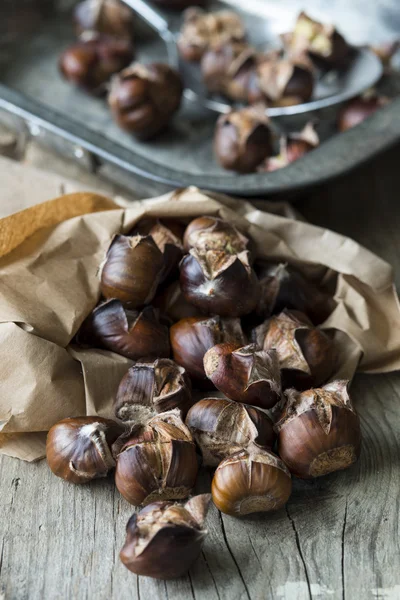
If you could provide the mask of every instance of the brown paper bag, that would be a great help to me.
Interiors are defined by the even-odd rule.
[[[84,319],[96,304],[100,297],[97,270],[114,234],[127,231],[145,215],[178,218],[185,222],[199,215],[212,214],[230,220],[250,235],[256,244],[259,257],[272,258],[289,261],[329,282],[335,282],[337,307],[322,327],[333,330],[340,352],[335,377],[351,378],[357,367],[364,372],[386,372],[400,368],[400,311],[390,265],[353,241],[340,235],[274,212],[265,212],[247,202],[188,188],[153,199],[138,201],[133,207],[122,209],[108,199],[92,194],[73,194],[30,208],[0,221],[0,452],[28,460],[39,459],[44,453],[45,431],[60,418],[82,414],[112,416],[112,401],[121,378],[131,364],[129,360],[103,350],[83,350],[69,345]],[[267,202],[264,209],[273,208]]]

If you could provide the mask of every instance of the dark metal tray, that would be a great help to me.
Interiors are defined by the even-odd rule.
[[[283,130],[298,130],[308,118],[317,116],[320,120],[320,133],[324,141],[321,147],[285,169],[268,174],[237,175],[223,170],[215,163],[212,150],[212,137],[216,117],[195,104],[187,102],[169,129],[153,142],[141,143],[120,130],[112,121],[105,101],[88,96],[63,81],[57,72],[57,61],[60,53],[74,38],[70,15],[72,2],[52,2],[52,10],[46,9],[43,19],[30,33],[27,26],[22,33],[0,38],[3,42],[0,47],[0,107],[20,116],[85,148],[101,159],[148,178],[174,186],[196,185],[205,188],[245,196],[277,194],[310,186],[339,175],[365,161],[400,139],[400,98],[358,127],[344,134],[335,134],[336,108],[328,108],[315,113],[278,119],[278,127]],[[323,18],[335,21],[352,43],[379,42],[400,36],[400,16],[394,0],[392,16],[389,2],[381,9],[369,0],[358,0],[355,11],[349,8],[344,15],[339,9],[342,2],[332,2]],[[165,46],[161,40],[145,27],[140,26],[138,45],[138,60],[165,59]],[[302,6],[298,0],[271,0],[267,2],[247,0],[241,4],[262,13],[268,3],[269,14],[276,4],[276,14],[282,19],[283,9],[293,18]],[[383,90],[390,95],[400,94],[400,77],[392,75],[382,82]],[[319,16],[323,0],[315,0],[307,3],[307,9]],[[27,3],[18,1],[13,6],[14,12],[20,10],[22,16]],[[4,9],[0,6],[0,29]],[[239,0],[232,0],[231,4],[240,5]]]

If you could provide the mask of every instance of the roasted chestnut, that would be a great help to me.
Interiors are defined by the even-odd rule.
[[[234,61],[230,66],[226,77],[222,80],[223,86],[222,93],[231,100],[238,102],[255,104],[261,102],[265,104],[266,100],[259,87],[257,70],[259,62],[263,60],[263,55],[256,52],[252,47],[247,47]]]
[[[180,286],[179,281],[175,281],[157,295],[153,302],[153,305],[160,310],[161,314],[169,319],[173,322],[176,322],[184,318],[194,317],[198,317],[202,316],[202,312],[199,309],[188,302],[183,295]]]
[[[165,268],[163,255],[151,236],[132,236],[116,235],[109,248],[104,263],[100,266],[101,292],[105,298],[118,298],[126,307],[135,308],[150,303],[156,292],[159,283],[164,273]]]
[[[191,386],[191,381],[184,368],[172,361],[171,359],[158,359],[154,362],[139,362],[130,368],[123,378],[119,386],[115,402],[115,416],[123,422],[128,422],[132,424],[143,423],[156,414],[176,409],[180,410],[185,414],[192,405]]]
[[[272,133],[269,120],[263,106],[245,108],[238,110],[233,110],[227,114],[221,115],[217,122],[214,138],[214,149],[216,157],[223,168],[244,173],[255,171],[262,161],[273,154]]]
[[[136,506],[149,504],[155,500],[170,500],[186,498],[190,493],[195,483],[198,469],[196,450],[190,431],[184,424],[178,410],[167,412],[154,417],[145,425],[136,425],[125,438],[121,437],[112,448],[117,460],[115,480],[117,488],[125,499]]]
[[[48,433],[46,445],[46,454],[48,465],[55,475],[67,481],[78,484],[85,483],[93,479],[106,476],[109,471],[116,466],[111,451],[111,446],[123,432],[123,428],[112,420],[99,417],[77,417],[64,419],[53,426]]]
[[[77,340],[80,345],[104,348],[133,360],[137,360],[144,357],[169,357],[170,353],[169,334],[167,326],[160,323],[153,307],[147,306],[140,313],[125,308],[119,299],[111,299],[96,307],[83,324],[77,335]]]
[[[97,34],[89,34],[64,51],[59,60],[59,68],[64,78],[89,92],[102,95],[105,91],[105,85],[112,76],[128,65],[133,59],[135,53],[129,40],[114,38]]]
[[[194,317],[182,319],[170,328],[170,338],[173,357],[176,362],[184,367],[190,376],[196,381],[196,385],[204,384],[208,381],[204,371],[203,360],[205,354],[210,348],[219,343],[226,342],[231,342],[240,346],[244,345],[245,341],[244,336],[239,319],[222,319],[221,317]]]
[[[257,168],[261,172],[271,172],[285,167],[299,159],[312,150],[319,146],[320,142],[313,122],[308,122],[301,132],[285,135],[280,138],[280,153],[276,156],[269,157]]]
[[[305,60],[294,60],[282,58],[275,53],[266,56],[265,60],[261,60],[257,68],[257,81],[259,90],[269,105],[278,106],[286,106],[298,104],[309,101],[312,95],[314,87],[314,77],[312,65]],[[258,102],[261,99],[258,93],[255,98]]]
[[[238,254],[225,251],[209,250],[201,254],[193,248],[182,260],[180,264],[180,282],[182,291],[186,299],[205,313],[219,315],[225,317],[239,317],[249,313],[257,306],[260,291],[258,279],[251,265],[249,252],[245,251]]]
[[[216,470],[212,483],[212,496],[214,504],[223,513],[234,516],[240,516],[257,512],[266,512],[280,509],[287,501],[291,493],[292,485],[290,473],[282,460],[270,451],[259,448],[253,443],[247,448],[223,460]]]
[[[210,47],[204,54],[201,61],[201,71],[204,83],[209,91],[215,93],[226,93],[230,82],[234,77],[240,67],[247,59],[249,55],[252,56],[254,52],[245,41],[232,41],[227,43],[225,42]],[[247,90],[246,92],[246,100],[247,98]]]
[[[78,34],[88,31],[101,33],[119,38],[133,39],[133,13],[131,9],[119,0],[85,0],[77,4],[74,10],[74,19]]]
[[[277,351],[281,370],[282,388],[294,387],[304,390],[311,386],[325,383],[334,370],[336,359],[336,350],[332,340],[327,334],[312,325],[311,321],[302,313],[295,311],[289,311],[285,309],[282,313],[273,317],[260,326],[256,328],[254,338],[259,347],[268,350],[273,348]]]
[[[253,407],[222,398],[206,398],[194,404],[189,411],[186,418],[186,424],[190,429],[197,444],[200,448],[205,466],[217,466],[222,460],[239,451],[246,449],[251,442],[256,442],[259,447],[271,448],[275,439],[272,422],[266,414]]]
[[[369,93],[362,96],[359,96],[353,99],[344,105],[339,112],[337,122],[339,131],[343,132],[358,125],[371,116],[379,109],[390,103],[390,99],[384,96],[373,93]]]
[[[167,221],[163,222],[158,219],[146,219],[139,222],[132,233],[134,235],[150,235],[164,256],[164,271],[161,277],[161,282],[171,278],[171,275],[178,274],[178,265],[183,255],[183,246],[182,239],[185,228],[175,221]]]
[[[329,24],[324,24],[310,18],[305,12],[301,12],[297,20],[294,30],[288,34],[282,36],[287,51],[291,56],[298,57],[302,57],[306,54],[320,66],[329,68],[336,67],[342,67],[347,63],[351,55],[351,47],[333,25]]]
[[[331,296],[318,288],[314,283],[304,277],[298,269],[286,263],[264,263],[257,270],[261,288],[260,299],[256,311],[259,316],[265,319],[273,314],[281,313],[284,309],[295,310],[303,313],[316,325],[325,321],[334,309],[335,304]]]
[[[166,127],[180,106],[183,92],[183,85],[179,74],[167,64],[153,63],[146,65],[136,63],[122,71],[112,79],[110,92],[108,100],[111,111],[118,125],[123,129],[143,140],[152,138]]]
[[[278,433],[279,454],[289,468],[292,473],[301,478],[311,478],[321,476],[351,466],[359,457],[361,445],[361,435],[359,419],[352,405],[347,391],[348,381],[334,381],[319,389],[312,389],[301,393],[293,389],[286,391],[287,401],[282,417],[275,426]]]
[[[169,502],[154,502],[144,508],[137,514],[133,514],[127,525],[125,542],[120,554],[121,561],[129,570],[138,575],[147,576],[160,579],[171,579],[180,577],[187,572],[200,553],[207,532],[203,526],[211,498],[211,494],[202,494],[192,498],[183,505]]]
[[[224,393],[229,399],[246,404],[250,404],[265,409],[271,408],[279,401],[281,392],[281,382],[279,361],[277,352],[273,349],[267,351],[263,350],[258,350],[255,343],[241,348],[231,343],[221,343],[208,350],[204,357],[204,367],[206,375],[210,379],[217,389]]]
[[[206,216],[196,218],[190,222],[184,233],[184,248],[188,253],[192,248],[202,253],[212,250],[229,252],[230,253],[239,253],[247,250],[251,251],[251,243],[248,237],[244,235],[233,225],[227,221],[216,217]]]
[[[245,35],[244,27],[242,21],[238,15],[232,11],[228,10],[216,11],[208,14],[199,8],[190,8],[184,12],[184,20],[178,40],[178,49],[183,59],[190,61],[200,61],[203,55],[210,47],[232,41],[239,41],[244,39]]]

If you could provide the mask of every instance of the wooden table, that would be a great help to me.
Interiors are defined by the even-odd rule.
[[[45,462],[30,464],[0,456],[0,600],[105,599],[128,600],[265,600],[288,599],[366,600],[376,598],[391,600],[400,598],[400,546],[399,537],[400,489],[400,373],[378,376],[356,376],[352,388],[352,396],[361,418],[364,440],[361,459],[354,468],[311,482],[295,481],[293,494],[286,508],[276,513],[237,519],[221,515],[213,506],[207,522],[209,533],[202,555],[185,578],[168,582],[135,577],[117,559],[124,537],[124,528],[133,509],[118,494],[111,478],[80,487],[66,484],[52,475]],[[400,283],[400,191],[399,146],[343,179],[315,190],[297,204],[298,209],[311,221],[349,235],[392,263]],[[70,165],[57,159],[45,160],[37,148],[31,149],[29,156],[61,170],[60,166],[69,173]],[[205,490],[210,483],[210,473],[204,473],[197,490]],[[83,176],[75,168],[74,177]]]

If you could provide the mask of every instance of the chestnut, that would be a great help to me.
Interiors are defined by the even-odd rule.
[[[243,173],[253,172],[265,158],[273,154],[273,138],[269,120],[263,106],[255,106],[232,111],[219,117],[214,134],[214,151],[217,159],[223,168]]]
[[[246,404],[250,404],[265,409],[271,408],[279,401],[281,392],[281,382],[279,361],[277,352],[273,349],[267,351],[263,350],[258,350],[255,344],[239,348],[233,343],[221,343],[208,350],[204,357],[204,366],[205,372],[216,388],[226,395],[229,399]]]
[[[265,102],[265,97],[259,89],[257,70],[259,62],[263,59],[263,55],[256,52],[252,47],[247,47],[231,64],[226,76],[222,81],[223,85],[223,90],[221,90],[226,97],[235,102],[255,104],[261,102]]]
[[[168,65],[159,63],[153,63],[146,65],[135,63],[122,71],[112,79],[108,102],[112,113],[115,120],[120,127],[140,139],[145,140],[152,138],[163,130],[171,120],[174,114],[180,107],[183,91],[183,86],[180,74]]]
[[[254,52],[245,41],[232,41],[227,43],[225,42],[210,47],[204,54],[201,60],[201,71],[203,80],[209,92],[216,93],[225,93],[231,81],[238,70],[247,59],[249,55],[252,56]]]
[[[276,425],[276,430],[278,434],[278,446],[279,454],[293,474],[301,478],[312,478],[322,476],[335,471],[347,468],[357,460],[360,454],[361,440],[360,421],[352,405],[347,389],[349,381],[338,380],[330,383],[321,388],[301,392],[291,389],[286,392],[287,401],[281,418]]]
[[[145,421],[156,414],[176,409],[180,409],[184,415],[192,405],[191,386],[191,381],[184,368],[169,359],[159,359],[152,362],[138,362],[129,369],[120,383],[114,405],[116,418],[124,422],[134,424]]]
[[[291,493],[292,485],[290,473],[282,460],[270,451],[259,448],[253,443],[247,448],[223,460],[216,470],[212,482],[212,496],[214,504],[223,513],[234,516],[241,516],[257,512],[266,512],[278,509],[285,505]]]
[[[286,263],[262,263],[257,270],[261,288],[260,299],[256,311],[259,316],[265,319],[273,314],[281,313],[285,309],[300,311],[310,319],[314,325],[318,325],[327,319],[335,307],[335,303],[332,297],[320,289],[293,266]]]
[[[238,254],[225,251],[211,250],[201,253],[193,248],[182,260],[180,264],[180,282],[182,291],[186,299],[202,311],[209,314],[216,314],[223,317],[239,317],[250,313],[257,306],[260,291],[258,279],[250,263],[250,255],[247,250]]]
[[[134,51],[130,41],[97,34],[89,34],[65,50],[59,60],[59,69],[64,78],[89,92],[96,94],[104,94],[106,87],[105,85],[112,76],[131,63],[134,56]]]
[[[218,316],[208,318],[206,317],[191,317],[180,320],[170,328],[170,338],[173,357],[176,362],[184,367],[190,376],[196,381],[196,385],[204,384],[208,381],[204,370],[203,361],[204,355],[210,348],[219,343],[225,342],[231,342],[239,346],[243,345],[245,341],[244,336],[239,319],[224,319]]]
[[[112,420],[99,417],[78,417],[74,418],[67,418],[55,424],[48,432],[46,444],[46,454],[48,465],[55,475],[67,481],[77,484],[87,483],[93,479],[106,476],[111,469],[115,467],[115,462],[111,450],[111,446],[123,432],[123,428]]]
[[[176,322],[184,318],[194,317],[198,317],[202,316],[202,312],[199,309],[188,302],[183,295],[180,286],[179,281],[175,281],[157,295],[153,302],[153,305],[160,310],[161,314],[171,320],[172,322]]]
[[[170,500],[186,498],[190,493],[195,483],[198,469],[196,450],[190,431],[182,421],[177,410],[160,414],[150,419],[146,425],[140,424],[133,428],[125,438],[120,438],[112,448],[117,460],[115,479],[118,490],[127,501],[136,506],[149,504],[155,500]]]
[[[121,561],[129,570],[138,575],[151,577],[159,579],[173,579],[183,576],[189,569],[200,553],[207,532],[204,528],[204,522],[211,498],[211,494],[202,494],[192,498],[183,505],[170,502],[153,502],[129,519],[126,530],[126,539],[120,554]]]
[[[244,236],[234,225],[218,217],[204,216],[192,220],[185,230],[183,241],[185,250],[188,252],[193,248],[203,253],[211,250],[224,251],[232,253],[239,253],[247,250],[251,251],[251,243],[248,237]]]
[[[307,55],[320,66],[325,68],[342,67],[346,65],[351,55],[351,47],[345,40],[332,24],[324,24],[312,19],[304,11],[299,14],[294,30],[282,37],[289,55],[296,57]]]
[[[320,329],[314,327],[309,319],[302,313],[295,311],[289,311],[285,309],[282,313],[271,318],[263,324],[257,327],[254,333],[255,340],[259,347],[268,350],[274,348],[277,352],[281,370],[282,388],[294,387],[303,390],[313,385],[318,385],[325,383],[334,370],[336,359],[336,350],[330,337]]]
[[[119,38],[133,39],[133,11],[120,0],[85,0],[76,5],[73,15],[78,34],[88,31],[101,33]]]
[[[146,219],[138,223],[131,234],[147,235],[151,236],[163,255],[164,259],[164,269],[161,278],[161,283],[168,279],[173,275],[178,273],[178,265],[183,255],[183,246],[182,239],[185,228],[176,222],[163,222],[158,219]]]
[[[116,234],[107,252],[105,260],[100,268],[101,292],[105,298],[118,298],[126,307],[135,308],[148,304],[153,299],[160,281],[164,272],[164,257],[151,236],[136,236],[130,237]]]
[[[258,171],[263,172],[271,172],[285,167],[299,159],[306,154],[319,146],[320,141],[313,122],[308,122],[301,132],[294,132],[280,137],[280,153],[276,156],[269,157],[259,166]]]
[[[284,59],[274,53],[266,56],[265,60],[261,60],[257,68],[257,77],[258,87],[260,91],[269,105],[278,106],[286,106],[298,104],[309,101],[313,93],[314,85],[314,76],[312,66],[305,60]],[[257,100],[260,99],[258,95]]]
[[[153,307],[147,306],[140,313],[125,308],[119,299],[111,299],[96,307],[82,325],[77,335],[77,340],[80,345],[102,348],[109,350],[133,360],[137,360],[143,357],[170,357],[170,348],[168,327],[160,323]]]
[[[245,36],[244,26],[241,19],[235,12],[228,10],[215,11],[208,13],[201,9],[192,7],[185,11],[183,17],[183,23],[177,43],[180,54],[184,60],[198,62],[209,48],[220,44],[243,40]]]
[[[200,448],[204,465],[215,467],[225,458],[248,447],[251,442],[255,442],[261,447],[269,448],[273,446],[275,439],[272,422],[266,414],[253,407],[222,398],[206,398],[195,403],[190,409],[186,418],[186,424],[191,431],[195,441]]]
[[[356,97],[344,105],[339,111],[337,123],[339,131],[342,132],[346,131],[358,125],[371,116],[379,109],[389,104],[390,99],[386,97],[373,92]]]

